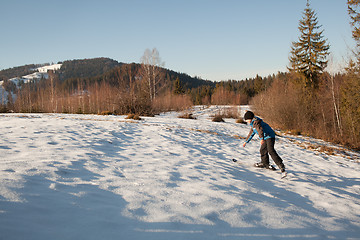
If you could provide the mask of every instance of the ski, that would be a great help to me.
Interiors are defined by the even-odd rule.
[[[256,163],[255,162],[254,167],[267,169],[275,171],[278,170],[274,167],[276,166],[270,165],[266,167],[263,165],[259,166],[259,165],[260,164]]]
[[[275,171],[277,170],[275,166],[271,165],[269,165],[269,168],[265,168],[263,169],[267,169]],[[239,160],[235,159],[232,159],[233,162],[236,162],[241,163],[237,161]],[[264,168],[262,167],[255,166],[257,165],[255,164],[252,166],[259,168]]]
[[[274,171],[278,170],[277,169],[275,166],[271,165],[269,165],[269,168],[265,168],[263,169],[268,169]],[[280,179],[288,178],[287,177],[287,173],[286,171],[281,173],[281,177]],[[238,160],[233,158],[232,160],[235,164],[236,163],[240,164],[240,160],[239,162]],[[263,167],[259,167],[255,165],[257,164],[252,165],[257,168],[261,168]]]

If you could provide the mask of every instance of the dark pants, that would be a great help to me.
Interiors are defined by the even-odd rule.
[[[264,144],[262,144],[260,150],[261,158],[261,162],[265,165],[269,165],[269,154],[278,167],[282,170],[285,170],[285,167],[282,160],[275,150],[274,148],[275,142],[275,138],[268,138],[270,139],[266,139]]]

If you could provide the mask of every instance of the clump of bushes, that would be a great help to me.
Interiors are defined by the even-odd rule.
[[[212,121],[215,122],[224,122],[223,115],[219,114],[217,114],[213,116]]]
[[[194,117],[192,113],[184,113],[180,115],[179,114],[178,118],[191,119],[196,119],[196,117]]]
[[[82,110],[80,106],[75,113],[78,114],[84,114],[83,110]]]
[[[242,118],[238,115],[240,115],[240,108],[238,107],[232,106],[234,107],[224,107],[219,109],[216,114],[212,116],[212,121],[215,122],[224,122],[224,118],[229,118],[238,119]]]
[[[103,111],[99,114],[102,115],[113,115],[113,112],[109,111]]]
[[[236,123],[245,124],[247,124],[246,120],[245,122],[243,118],[238,118],[236,121]]]
[[[238,119],[240,114],[240,109],[236,107],[233,107],[229,108],[225,108],[222,113],[224,119],[225,118],[229,118]]]
[[[127,115],[126,119],[141,120],[140,116],[137,114],[128,114],[128,117]]]
[[[7,106],[0,105],[0,113],[7,113],[8,111],[9,110],[5,107]]]
[[[293,129],[288,132],[292,135],[301,135],[301,131],[297,129]]]

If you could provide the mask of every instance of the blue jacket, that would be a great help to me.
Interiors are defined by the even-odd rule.
[[[275,138],[275,133],[273,129],[259,117],[254,117],[254,118],[250,124],[251,128],[251,129],[246,139],[246,143],[248,143],[251,141],[255,134],[258,134],[260,139],[263,140],[265,140],[271,138]]]

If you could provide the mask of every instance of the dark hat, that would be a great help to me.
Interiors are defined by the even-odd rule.
[[[249,120],[254,118],[254,113],[250,111],[247,111],[244,116],[244,120]]]

